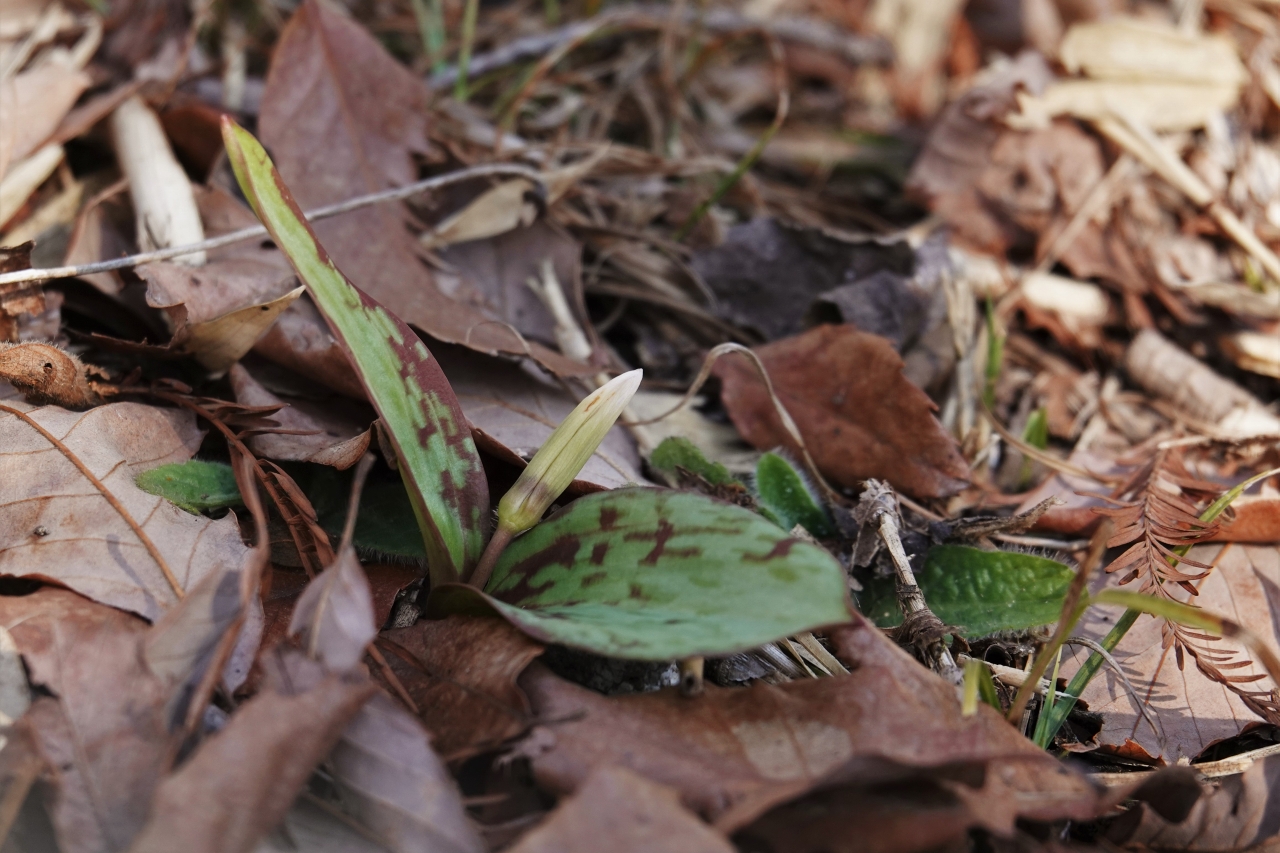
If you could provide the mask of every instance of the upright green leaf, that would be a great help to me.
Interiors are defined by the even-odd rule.
[[[931,610],[945,623],[961,628],[965,636],[978,637],[1001,631],[1015,631],[1056,622],[1074,572],[1064,564],[1045,558],[1017,552],[987,551],[966,546],[940,545],[928,551],[923,569],[916,574],[917,581]],[[862,611],[880,627],[896,626],[902,620],[892,579],[872,581],[862,595]]]
[[[844,571],[827,551],[790,536],[757,514],[697,494],[649,488],[627,488],[583,497],[516,540],[502,553],[485,593],[457,583],[432,590],[427,615],[494,610],[533,637],[618,658],[657,660],[729,653],[759,646],[797,632],[847,621],[851,616]]]
[[[757,465],[755,484],[761,511],[789,531],[798,524],[815,536],[825,537],[834,535],[835,531],[827,511],[810,490],[802,475],[783,457],[775,453],[764,453]]]
[[[391,438],[423,538],[433,585],[454,581],[477,561],[486,541],[490,510],[487,482],[464,415],[441,367],[415,333],[404,323],[351,283],[336,267],[319,242],[259,142],[250,134],[225,117],[222,136],[236,177],[259,218],[290,261],[356,369]]]

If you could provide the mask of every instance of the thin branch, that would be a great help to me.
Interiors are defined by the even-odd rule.
[[[184,599],[185,592],[154,543],[119,500],[115,497],[101,480],[94,475],[69,447],[23,411],[0,403],[0,410],[18,417],[38,432],[65,456],[92,484],[126,522],[156,563],[178,599]]]
[[[195,243],[150,251],[111,260],[79,265],[21,270],[0,274],[0,287],[10,284],[68,278],[129,268],[215,249],[267,235],[265,227],[257,225]],[[401,200],[459,182],[477,178],[498,175],[524,177],[543,187],[541,173],[528,167],[504,163],[490,163],[459,170],[394,189],[357,197],[305,213],[308,221],[317,221],[384,202]]]

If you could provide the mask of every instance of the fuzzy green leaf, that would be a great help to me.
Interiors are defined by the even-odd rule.
[[[141,473],[135,479],[136,485],[144,491],[163,498],[191,513],[198,513],[207,509],[235,506],[243,503],[232,468],[225,463],[192,459],[186,462],[163,465]]]
[[[802,475],[783,457],[774,453],[764,453],[757,465],[755,485],[761,510],[788,531],[798,523],[816,537],[826,537],[834,535],[834,528],[826,510],[811,492]]]
[[[464,413],[438,363],[410,327],[348,281],[326,254],[259,142],[250,134],[224,116],[223,136],[227,154],[243,192],[279,247],[285,253],[354,366],[389,433],[424,542],[433,585],[453,581],[470,570],[483,550],[491,517],[487,483]]]
[[[1016,552],[990,551],[964,546],[940,545],[929,550],[922,570],[915,575],[930,610],[943,622],[961,628],[965,636],[978,637],[1002,631],[1016,631],[1056,622],[1074,573],[1067,565],[1045,558]],[[893,579],[872,581],[862,595],[862,611],[882,628],[901,624],[902,617],[897,602]]]
[[[352,542],[360,554],[371,553],[377,559],[392,558],[420,563],[426,559],[422,538],[417,532],[412,506],[401,481],[371,477],[362,490]],[[319,524],[336,539],[341,535],[345,524],[352,479],[351,472],[339,472],[327,466],[315,465],[293,474],[298,483],[306,482],[305,491],[317,513]]]
[[[667,437],[655,448],[649,459],[650,464],[657,470],[668,475],[675,481],[677,468],[683,468],[701,477],[713,485],[725,485],[737,482],[724,465],[708,460],[699,448],[690,441],[682,437]]]
[[[821,626],[842,623],[851,618],[843,569],[825,550],[790,536],[753,512],[692,493],[646,488],[626,488],[584,497],[514,541],[500,558],[485,593],[457,584],[432,590],[427,615],[495,611],[533,637],[617,658],[659,660],[736,652]]]

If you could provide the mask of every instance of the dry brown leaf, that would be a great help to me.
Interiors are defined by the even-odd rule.
[[[435,748],[450,761],[464,753],[496,745],[525,731],[530,721],[528,700],[515,684],[520,674],[544,648],[504,621],[486,617],[453,616],[443,620],[423,620],[410,627],[385,631],[376,644],[421,712],[423,722],[432,734]]]
[[[55,130],[91,81],[88,73],[65,62],[52,61],[0,81],[0,179],[11,166],[37,149]]]
[[[447,217],[422,236],[420,241],[426,248],[437,249],[454,244],[481,240],[503,234],[516,229],[533,225],[540,208],[534,199],[535,186],[529,179],[517,178],[499,183],[476,196],[461,210]]]
[[[63,853],[125,849],[147,819],[153,792],[171,762],[176,744],[172,743],[165,719],[166,689],[146,668],[139,648],[148,628],[142,620],[60,589],[46,587],[23,597],[0,596],[0,624],[10,631],[26,663],[32,683],[54,694],[37,700],[26,717],[39,737],[39,749],[52,769],[49,811]]]
[[[1251,543],[1280,543],[1280,496],[1270,495],[1243,496],[1232,503],[1232,517],[1224,522],[1216,534],[1207,541]]]
[[[427,151],[426,121],[429,93],[422,81],[392,58],[368,32],[333,7],[309,0],[294,13],[276,45],[261,108],[260,134],[279,171],[304,209],[343,201],[356,196],[412,182],[417,176],[412,154]],[[320,239],[335,262],[359,287],[393,313],[437,339],[462,344],[489,354],[531,355],[545,367],[561,374],[585,374],[596,370],[521,337],[483,311],[445,296],[421,261],[404,207],[384,203],[315,226]]]
[[[302,645],[310,656],[320,661],[332,672],[352,671],[363,659],[366,648],[378,633],[370,587],[353,548],[348,545],[339,551],[333,563],[304,589],[295,606],[289,629],[290,635],[302,633]]]
[[[117,509],[74,464],[43,435],[14,414],[0,414],[0,574],[52,579],[93,599],[155,619],[176,602],[178,595],[151,551]],[[249,555],[233,515],[216,520],[190,514],[135,487],[134,477],[146,469],[190,459],[203,439],[191,413],[131,403],[112,403],[80,414],[51,406],[36,409],[1,393],[3,404],[22,411],[61,442],[91,471],[146,535],[181,590],[189,589],[210,573],[229,566],[241,566]]]
[[[1015,61],[988,69],[976,78],[972,87],[943,109],[909,175],[908,190],[924,199],[932,210],[953,227],[959,242],[977,250],[999,255],[1011,241],[1008,224],[989,210],[976,190],[979,180],[990,165],[990,152],[1005,131],[999,121],[1014,105],[1014,93],[1021,89],[1039,92],[1053,77],[1043,57],[1031,52],[1024,52]]]
[[[1151,754],[1172,762],[1182,756],[1193,758],[1214,741],[1237,735],[1244,726],[1258,719],[1234,693],[1203,675],[1189,659],[1180,671],[1173,649],[1164,649],[1162,620],[1143,615],[1112,653],[1165,732],[1167,747],[1163,751],[1157,738],[1139,714],[1121,679],[1105,667],[1091,682],[1082,697],[1091,710],[1102,714],[1105,722],[1097,740],[1102,744],[1118,748],[1130,738]],[[1196,583],[1200,593],[1191,602],[1247,626],[1274,648],[1280,647],[1280,553],[1273,547],[1241,545],[1197,546],[1188,556],[1198,562],[1215,566],[1206,579]],[[1114,607],[1089,609],[1075,633],[1099,642],[1122,613]],[[1061,675],[1070,678],[1091,652],[1077,647],[1070,657],[1064,656]],[[1230,672],[1234,675],[1261,675],[1265,671],[1255,663]],[[1212,644],[1228,650],[1239,648],[1225,640]],[[1245,686],[1251,689],[1266,689],[1268,681]],[[1190,596],[1182,594],[1175,597],[1186,601]]]
[[[344,808],[394,853],[480,853],[486,849],[467,817],[458,789],[443,762],[432,749],[422,723],[381,692],[372,697],[349,724],[328,759],[327,765],[339,789]]]
[[[315,462],[344,470],[355,464],[369,448],[371,434],[367,424],[377,417],[371,409],[365,414],[363,422],[346,416],[352,407],[348,401],[327,400],[320,404],[300,399],[286,403],[259,383],[243,365],[231,367],[228,377],[238,403],[249,406],[266,406],[283,405],[282,409],[270,416],[284,430],[315,431],[314,435],[280,435],[268,433],[252,436],[247,442],[257,456],[278,460]]]
[[[884,479],[914,497],[933,497],[952,494],[961,489],[970,472],[954,441],[933,417],[934,406],[926,395],[902,376],[903,362],[886,339],[843,325],[823,325],[797,336],[768,344],[757,349],[780,401],[793,418],[821,473],[840,485],[852,486],[868,478]],[[764,385],[745,356],[731,355],[719,360],[713,370],[723,383],[722,400],[744,439],[762,450],[794,446],[775,411]]]
[[[1280,794],[1280,755],[1271,755],[1252,763],[1243,773],[1209,783],[1202,783],[1205,790],[1184,819],[1174,822],[1163,817],[1148,803],[1140,804],[1114,822],[1105,833],[1107,840],[1131,848],[1166,850],[1191,850],[1216,853],[1241,850],[1280,837],[1280,813],[1276,813],[1275,804]]]
[[[557,340],[555,319],[543,301],[528,284],[529,278],[541,279],[543,263],[549,262],[580,327],[589,328],[584,307],[580,303],[582,246],[574,238],[547,222],[541,221],[488,238],[452,245],[438,253],[446,268],[435,272],[436,281],[443,292],[461,302],[483,305],[491,317],[508,324],[530,339],[554,345]]]
[[[730,228],[722,245],[695,253],[689,264],[716,296],[718,314],[731,322],[762,334],[768,341],[802,332],[812,302],[828,292],[882,272],[893,274],[900,281],[911,274],[915,264],[914,253],[904,241],[887,243],[872,239],[850,239],[818,230],[789,225],[777,220],[763,218]],[[899,313],[921,312],[921,306],[900,307]]]
[[[350,676],[329,675],[307,680],[299,675],[309,662],[294,652],[271,658],[271,685],[239,707],[223,729],[205,741],[177,771],[159,783],[149,820],[130,847],[131,853],[167,853],[176,849],[196,853],[235,853],[252,850],[261,838],[282,820],[313,770],[337,742],[348,723],[377,689],[366,679]]]
[[[551,792],[578,791],[597,767],[617,765],[680,791],[682,802],[730,833],[746,825],[771,807],[794,798],[844,771],[866,773],[878,761],[918,769],[958,762],[989,763],[1008,783],[999,790],[972,795],[1008,797],[1008,786],[1022,791],[1011,811],[1030,819],[1091,815],[1098,805],[1090,783],[1032,745],[985,705],[973,717],[962,717],[954,688],[926,670],[869,624],[859,619],[852,627],[832,632],[836,654],[852,669],[848,676],[791,682],[780,686],[758,683],[746,689],[708,687],[702,696],[690,700],[675,690],[632,696],[604,697],[561,680],[539,665],[532,665],[521,680],[537,719],[556,721],[536,728],[520,750],[531,758],[536,779]]]
[[[621,767],[605,766],[593,772],[579,792],[565,799],[546,820],[521,838],[510,853],[592,853],[607,849],[615,853],[731,853],[735,848],[723,837],[683,808],[676,792]]]

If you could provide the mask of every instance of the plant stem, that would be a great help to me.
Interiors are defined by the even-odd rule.
[[[479,0],[466,0],[462,24],[462,30],[458,61],[458,75],[454,85],[454,99],[460,102],[466,102],[468,95],[469,69],[477,21]]]
[[[499,526],[494,533],[475,568],[466,582],[482,591],[490,578],[497,561],[501,554],[514,537],[514,531],[504,526]]]
[[[424,51],[429,65],[433,72],[439,72],[445,68],[444,49],[444,29],[442,0],[411,0],[412,5]]]

